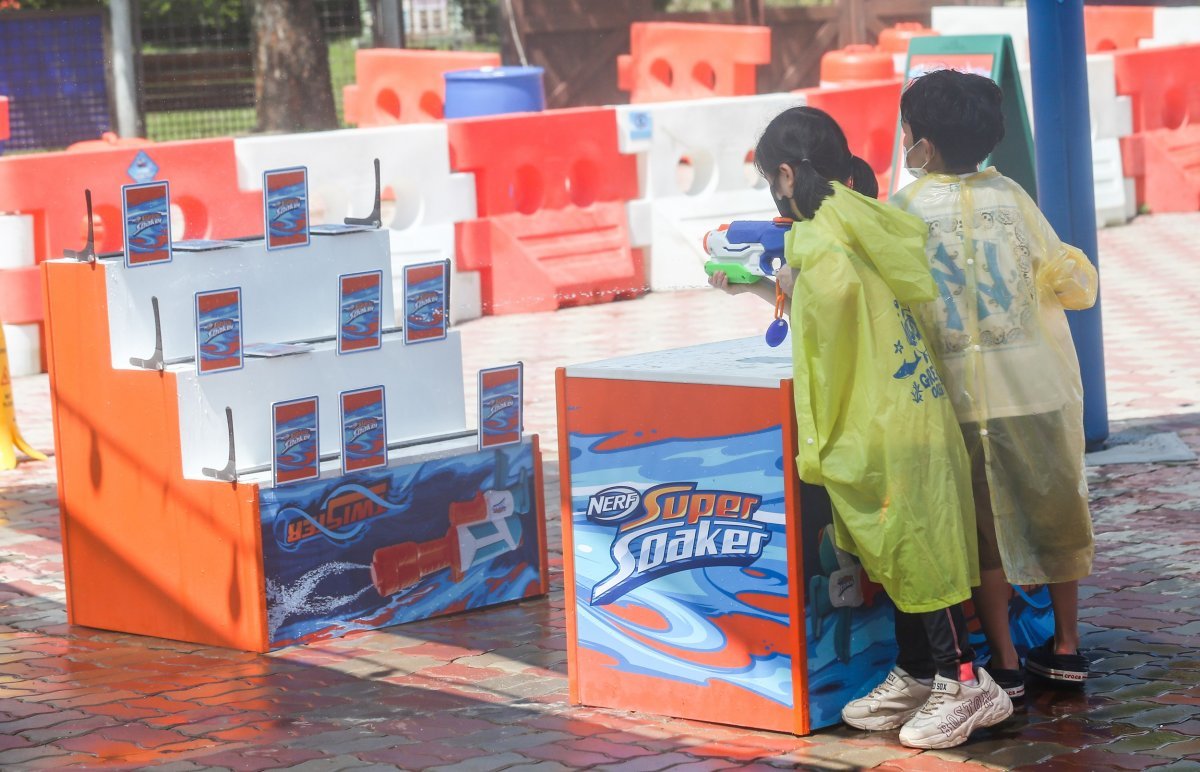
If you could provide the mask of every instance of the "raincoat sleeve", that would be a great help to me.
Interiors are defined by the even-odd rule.
[[[1066,310],[1082,310],[1094,306],[1098,291],[1098,273],[1085,254],[1079,249],[1062,242],[1042,213],[1026,195],[1020,203],[1027,222],[1036,223],[1044,250],[1040,260],[1035,257],[1035,269],[1038,288],[1044,292],[1053,293]]]

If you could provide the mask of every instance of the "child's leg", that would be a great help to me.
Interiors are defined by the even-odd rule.
[[[926,749],[954,747],[966,741],[975,729],[992,726],[1006,719],[1013,711],[1012,702],[1003,689],[982,669],[976,669],[973,664],[974,654],[970,647],[964,616],[958,605],[949,608],[921,614],[931,652],[937,667],[938,675],[933,684],[929,698],[901,729],[899,739],[904,746]]]
[[[1079,647],[1078,618],[1078,580],[1047,585],[1051,598],[1055,621],[1054,649],[1056,654],[1076,654]]]
[[[912,614],[904,612],[897,608],[895,612],[894,630],[898,648],[897,665],[914,678],[924,681],[931,681],[938,671],[930,650],[922,614]]]
[[[1088,658],[1078,652],[1079,640],[1077,615],[1078,609],[1078,581],[1047,584],[1055,617],[1055,635],[1030,651],[1026,660],[1029,671],[1052,683],[1078,687],[1087,681],[1090,665]]]
[[[998,544],[983,451],[978,444],[977,432],[964,430],[971,451],[973,496],[975,501],[976,521],[981,585],[972,591],[973,602],[991,653],[989,670],[1016,671],[1021,666],[1012,640],[1009,619],[1010,584],[1004,572]]]
[[[877,731],[901,728],[926,702],[931,692],[936,671],[931,658],[922,615],[905,613],[896,608],[895,617],[895,633],[899,651],[896,665],[879,684],[863,697],[849,702],[842,710],[843,721],[849,725],[864,730]]]
[[[961,606],[957,604],[941,610],[913,615],[919,617],[926,638],[929,655],[933,662],[937,675],[956,681],[969,681],[975,678],[972,666],[975,656],[969,641],[969,634]]]
[[[981,568],[981,583],[972,593],[973,602],[991,653],[990,668],[1009,670],[1017,670],[1020,664],[1018,655],[1012,641],[1009,619],[1009,602],[1011,594],[1011,587],[1002,568],[985,569]]]

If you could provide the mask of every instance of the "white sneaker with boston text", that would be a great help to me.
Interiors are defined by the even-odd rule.
[[[978,685],[973,686],[939,676],[935,678],[929,698],[898,733],[901,744],[911,748],[934,749],[954,747],[964,743],[975,729],[990,727],[1007,719],[1014,712],[1011,699],[982,668],[975,668]]]
[[[849,702],[842,711],[842,719],[846,724],[862,730],[877,731],[893,729],[903,726],[927,700],[933,686],[920,683],[899,666],[895,666],[885,679],[864,697]]]

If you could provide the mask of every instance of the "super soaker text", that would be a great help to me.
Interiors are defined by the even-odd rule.
[[[711,566],[746,566],[761,557],[770,536],[767,526],[751,519],[761,504],[761,497],[725,490],[699,491],[695,483],[668,483],[652,487],[643,494],[628,486],[617,486],[604,489],[589,498],[586,514],[587,520],[600,525],[617,525],[617,531],[610,552],[617,569],[594,586],[591,601],[594,606],[609,603],[635,588],[655,578],[680,571]]]

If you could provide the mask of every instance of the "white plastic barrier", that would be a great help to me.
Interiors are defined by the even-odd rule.
[[[1132,106],[1130,97],[1117,95],[1114,62],[1111,54],[1094,54],[1087,57],[1089,103],[1093,149],[1093,170],[1097,227],[1123,224],[1133,217],[1136,207],[1132,181],[1124,177],[1121,149],[1119,139],[1132,134]],[[1032,128],[1037,131],[1033,121],[1033,101],[1030,63],[1024,62],[1018,66]]]
[[[767,123],[786,108],[804,104],[803,97],[791,93],[618,106],[616,112],[620,152],[639,156],[639,199],[628,204],[631,234],[634,247],[648,247],[648,281],[652,291],[706,287],[702,241],[705,232],[736,219],[770,219],[777,216],[769,190],[752,166],[753,149]]]
[[[482,315],[478,273],[458,273],[455,264],[454,223],[477,217],[474,175],[450,171],[448,129],[441,123],[406,125],[312,133],[241,138],[235,140],[240,188],[259,191],[264,170],[301,165],[308,167],[313,222],[341,222],[343,217],[368,215],[374,190],[373,159],[380,159],[383,194],[383,225],[390,230],[393,277],[399,283],[404,265],[433,260],[452,260],[451,317],[453,322],[476,318]]]
[[[943,35],[955,35],[1006,34],[1011,37],[1017,61],[1026,63],[1029,59],[1028,27],[1025,7],[953,6],[938,6],[931,9],[931,28]]]
[[[0,269],[19,269],[34,265],[35,257],[33,242],[33,217],[29,215],[0,215]],[[4,324],[3,328],[6,344],[10,373],[13,378],[41,373],[41,348],[38,324]]]
[[[1156,47],[1187,44],[1200,42],[1200,7],[1181,7],[1179,8],[1154,8],[1153,37],[1139,42],[1139,47]]]

